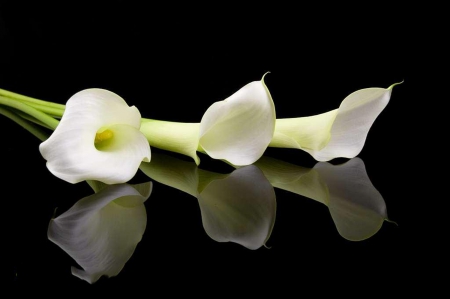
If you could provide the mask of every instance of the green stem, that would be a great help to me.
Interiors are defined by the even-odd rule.
[[[0,96],[11,100],[20,102],[36,109],[53,117],[60,118],[61,118],[64,113],[65,109],[64,105],[57,104],[49,102],[45,102],[40,100],[35,100],[40,102],[38,102],[26,101],[21,98],[9,96],[9,93],[1,92],[2,91],[0,88]],[[58,107],[52,106],[54,105],[58,105]],[[25,96],[22,97],[26,98]]]
[[[58,111],[60,111],[60,110],[64,111],[65,107],[65,105],[55,103],[41,100],[26,96],[16,93],[2,89],[0,89],[0,96],[6,97],[17,100],[19,101],[28,103],[31,107],[31,103],[37,105],[46,107],[53,108]]]
[[[26,104],[36,109],[53,117],[60,118],[63,116],[65,110],[63,109],[55,108],[33,103],[25,102],[23,103]]]
[[[199,147],[199,135],[200,123],[181,123],[147,119],[143,119],[141,125],[140,131],[142,132],[149,142],[150,146],[166,150],[183,154],[192,157],[198,166],[199,163],[199,159],[196,153]]]
[[[33,124],[17,115],[17,114],[7,109],[0,106],[0,114],[1,114],[7,117],[15,122],[31,133],[40,140],[44,141],[49,137],[48,133],[44,132],[39,128]]]
[[[0,104],[3,105],[11,107],[23,112],[35,118],[51,128],[52,130],[56,129],[56,128],[59,123],[59,121],[44,113],[24,103],[8,98],[1,96],[0,97]]]
[[[40,121],[29,115],[22,112],[23,111],[16,110],[13,112],[22,118],[28,121],[36,124],[42,127],[44,127],[51,130],[52,128]]]

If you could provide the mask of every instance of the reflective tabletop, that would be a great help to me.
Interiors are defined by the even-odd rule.
[[[241,26],[235,11],[226,18],[215,20],[226,28],[213,27],[216,11],[207,13],[210,18],[193,27],[196,18],[185,11],[185,20],[172,17],[172,8],[166,12],[171,17],[162,22],[157,17],[164,12],[121,1],[58,8],[39,2],[23,5],[15,1],[0,1],[0,88],[63,105],[76,92],[89,88],[103,88],[114,92],[139,109],[142,117],[169,121],[198,123],[211,104],[225,99],[249,82],[259,80],[268,72],[265,81],[273,99],[277,119],[315,115],[336,109],[344,98],[356,90],[373,87],[385,88],[404,80],[395,90],[389,103],[373,124],[361,153],[352,159],[340,158],[318,163],[311,155],[298,149],[268,148],[261,159],[250,165],[237,167],[198,152],[201,163],[197,165],[189,157],[151,147],[151,163],[143,162],[132,179],[124,184],[107,185],[93,180],[72,184],[53,176],[39,150],[39,145],[52,132],[26,122],[18,123],[0,106],[2,177],[2,242],[3,256],[1,285],[47,295],[64,296],[80,291],[84,295],[96,290],[102,295],[121,291],[157,297],[230,295],[234,297],[310,297],[330,292],[339,296],[390,295],[416,289],[427,272],[421,269],[430,262],[423,250],[432,238],[423,226],[425,210],[431,206],[442,207],[419,190],[425,172],[415,138],[410,137],[413,114],[409,107],[419,106],[411,73],[410,49],[403,22],[395,23],[405,12],[394,13],[389,6],[370,18],[367,10],[326,23],[321,13],[315,24],[305,20],[305,11],[283,6],[282,23],[274,21],[271,3],[262,14],[244,14],[244,20],[251,19],[248,26]],[[344,18],[352,22],[349,27],[339,27]],[[323,22],[327,30],[318,30]]]

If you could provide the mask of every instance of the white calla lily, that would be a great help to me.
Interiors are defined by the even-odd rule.
[[[144,203],[152,192],[152,182],[136,185],[121,184],[108,186],[101,183],[89,182],[97,193],[79,200],[76,204],[67,211],[56,218],[50,221],[48,229],[48,238],[73,258],[84,270],[72,267],[72,274],[90,283],[94,283],[103,275],[110,277],[118,275],[134,252],[137,245],[141,240],[146,227],[147,217]]]
[[[390,99],[393,87],[398,84],[394,84],[387,89],[381,88],[369,88],[359,90],[351,94],[343,100],[339,108],[325,113],[309,117],[305,117],[282,119],[277,119],[274,136],[269,146],[283,148],[295,148],[303,150],[307,152],[319,161],[327,161],[337,157],[352,158],[359,154],[363,147],[368,133],[375,120],[387,105]]]
[[[276,212],[276,197],[273,188],[259,168],[253,165],[245,166],[234,171],[230,174],[222,174],[199,169],[194,163],[184,161],[168,156],[155,153],[150,163],[142,163],[140,169],[153,180],[185,192],[197,198],[201,211],[203,227],[210,238],[218,242],[234,242],[252,250],[262,247],[270,237],[275,220]]]
[[[225,160],[235,165],[247,165],[253,163],[261,157],[272,139],[274,133],[276,116],[274,104],[269,91],[264,82],[264,77],[259,81],[251,82],[226,99],[212,104],[204,114],[200,123],[179,123],[144,119],[140,130],[147,138],[151,146],[184,154],[193,158],[198,166],[199,160],[196,151],[204,152],[213,158]]]
[[[225,160],[236,165],[246,165],[251,164],[261,157],[272,139],[274,133],[276,116],[273,101],[263,79],[248,84],[231,96],[223,101],[215,103],[205,112],[200,124],[200,145],[207,154],[213,158]]]
[[[139,166],[142,161],[150,161],[150,147],[145,137],[139,130],[141,123],[141,115],[135,106],[129,107],[121,97],[109,91],[101,89],[89,89],[78,92],[68,100],[62,119],[51,136],[39,146],[40,152],[47,161],[47,168],[56,176],[71,183],[77,183],[84,180],[97,180],[109,184],[125,183],[135,175]]]

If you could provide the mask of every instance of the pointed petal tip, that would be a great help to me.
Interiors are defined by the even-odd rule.
[[[386,89],[390,90],[394,89],[392,88],[394,87],[403,83],[404,83],[405,80],[404,79],[400,82],[398,82],[393,84]]]
[[[389,223],[393,223],[394,224],[398,227],[399,226],[397,222],[389,219],[390,218],[385,218],[384,220]]]
[[[200,162],[200,159],[197,154],[195,154],[191,157],[193,158],[196,165],[199,166]]]
[[[265,76],[270,73],[272,72],[268,71],[262,76],[261,82],[262,81],[264,83]]]

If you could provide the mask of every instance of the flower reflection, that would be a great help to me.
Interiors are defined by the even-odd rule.
[[[245,166],[226,175],[207,171],[198,168],[195,163],[182,161],[165,155],[154,153],[151,163],[142,163],[140,169],[152,179],[159,182],[183,191],[197,198],[200,206],[203,226],[207,234],[214,240],[218,242],[234,242],[254,251],[264,245],[270,236],[275,221],[276,209],[276,197],[272,186],[262,173],[260,169],[253,165]]]
[[[275,219],[276,209],[275,196],[272,189],[268,184],[315,200],[327,206],[339,234],[347,240],[359,241],[369,238],[378,232],[387,217],[386,205],[382,196],[375,188],[367,175],[363,161],[357,157],[339,165],[334,165],[324,162],[319,162],[312,168],[306,168],[279,160],[264,156],[253,165],[237,169],[229,175],[220,174],[199,169],[194,163],[182,161],[172,157],[159,154],[149,163],[142,163],[140,169],[151,178],[159,182],[183,191],[197,198],[201,209],[203,226],[210,237],[219,242],[229,241],[238,243],[250,249],[256,249],[264,245],[270,236]]]
[[[72,267],[72,274],[90,283],[94,283],[103,275],[110,277],[115,276],[121,271],[125,264],[132,255],[137,245],[142,238],[146,227],[147,217],[144,203],[151,193],[152,187],[152,182],[136,185],[123,184],[115,185],[108,185],[98,182],[88,182],[96,193],[80,200],[70,209],[56,218],[51,220],[48,229],[48,238],[60,247],[76,261],[84,270]]]
[[[324,204],[328,207],[333,220],[339,233],[343,238],[353,241],[359,241],[369,238],[378,232],[387,216],[387,212],[384,199],[371,183],[362,160],[358,158],[354,158],[341,165],[334,165],[324,162],[319,162],[311,169],[305,168],[282,161],[267,157],[263,157],[255,163],[263,172],[273,186],[282,189],[313,199]]]

